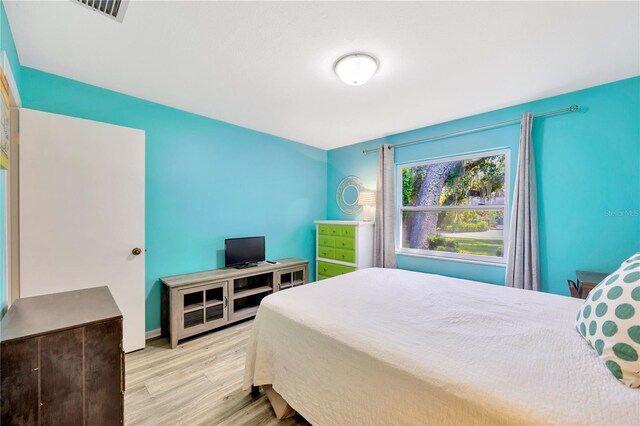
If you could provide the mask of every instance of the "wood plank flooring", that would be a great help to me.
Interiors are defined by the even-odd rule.
[[[145,349],[126,355],[126,386],[124,412],[126,425],[275,425],[282,426],[309,425],[301,416],[281,421],[277,420],[269,402],[263,391],[258,399],[252,399],[249,392],[242,389],[246,348],[253,321],[249,320],[224,329],[183,341],[176,349],[171,350],[167,338],[148,341]]]

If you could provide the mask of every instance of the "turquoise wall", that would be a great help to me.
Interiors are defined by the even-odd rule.
[[[22,68],[22,94],[23,107],[146,130],[146,330],[160,328],[160,290],[159,277],[203,270],[224,266],[224,239],[228,237],[266,235],[267,258],[298,257],[313,261],[315,254],[315,237],[313,221],[326,218],[326,151],[96,87],[28,68]],[[310,262],[311,276],[315,276],[315,262]]]
[[[14,78],[18,87],[21,88],[21,75],[20,64],[14,40],[6,14],[3,2],[0,0],[0,50],[6,52],[8,58],[11,66]]]
[[[335,201],[335,191],[341,179],[348,175],[358,175],[368,187],[375,188],[378,158],[376,153],[365,156],[361,151],[385,143],[395,144],[513,119],[525,111],[542,112],[564,108],[577,103],[583,108],[577,113],[535,119],[533,134],[538,184],[538,205],[542,291],[568,295],[566,280],[575,276],[575,270],[612,271],[624,259],[640,248],[640,76],[563,95],[516,106],[329,151],[328,156],[327,215],[329,219],[352,219],[339,210]],[[518,149],[519,125],[512,126],[396,149],[396,164],[443,156],[507,147],[511,153],[511,182],[515,177]],[[433,273],[500,284],[504,284],[504,267],[483,265],[400,255],[397,262],[400,268]]]

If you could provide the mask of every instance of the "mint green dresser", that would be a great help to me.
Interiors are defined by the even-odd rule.
[[[344,274],[372,266],[373,246],[373,223],[360,221],[316,221],[316,279],[320,280]]]

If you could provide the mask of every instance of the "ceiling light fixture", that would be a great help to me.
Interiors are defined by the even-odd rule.
[[[350,54],[339,59],[336,63],[334,69],[339,78],[346,84],[355,86],[364,84],[371,79],[378,69],[378,63],[372,56],[361,53],[354,54]]]

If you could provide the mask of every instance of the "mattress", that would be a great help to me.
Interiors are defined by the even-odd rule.
[[[575,316],[583,300],[428,274],[399,270],[371,268],[270,295],[263,300],[257,314],[248,348],[244,385],[270,385],[297,411],[314,425],[363,424],[640,424],[640,391],[628,388],[615,379],[575,330]]]

